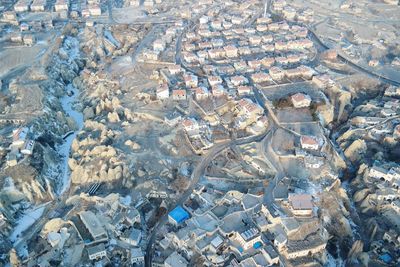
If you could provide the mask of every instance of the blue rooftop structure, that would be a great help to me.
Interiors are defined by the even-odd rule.
[[[381,260],[385,263],[388,264],[392,261],[392,258],[390,254],[386,253],[382,255],[378,258]]]
[[[263,244],[259,241],[257,242],[253,245],[253,247],[254,249],[258,249],[262,247]]]
[[[176,224],[180,224],[189,218],[190,216],[188,212],[180,206],[178,206],[170,212],[169,215],[170,220],[172,220],[172,222]]]

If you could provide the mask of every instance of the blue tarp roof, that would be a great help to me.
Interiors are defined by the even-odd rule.
[[[384,254],[379,257],[382,261],[386,263],[390,263],[392,260],[392,258],[390,254],[386,253]]]
[[[258,249],[262,247],[262,243],[259,241],[257,242],[253,245],[254,250],[255,249]]]
[[[170,212],[169,215],[172,219],[178,223],[178,224],[183,222],[189,218],[190,217],[188,212],[181,207],[182,206],[178,206]]]

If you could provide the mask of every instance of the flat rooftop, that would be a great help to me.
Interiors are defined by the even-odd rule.
[[[107,237],[107,234],[96,215],[93,212],[89,211],[84,211],[79,214],[79,215],[82,221],[94,239],[96,239],[103,236]]]

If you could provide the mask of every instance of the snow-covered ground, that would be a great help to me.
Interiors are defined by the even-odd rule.
[[[58,151],[62,158],[62,172],[60,176],[61,181],[61,185],[56,192],[60,195],[64,193],[69,188],[70,184],[70,171],[68,165],[68,161],[72,143],[76,136],[78,132],[82,129],[84,122],[83,114],[80,112],[74,109],[74,104],[79,101],[79,96],[80,92],[70,83],[65,87],[66,93],[61,99],[61,104],[66,114],[74,120],[78,128],[75,132],[66,137],[65,141],[60,147],[59,145]],[[79,43],[77,39],[72,37],[67,37],[64,41],[63,49],[67,53],[68,57],[68,62],[71,62],[80,56]]]
[[[353,216],[358,216],[357,209],[353,201],[350,196],[350,209],[349,211],[352,216],[350,216],[347,218],[351,227],[353,235],[353,241],[361,239],[360,228],[360,226],[355,223],[352,217]],[[352,194],[350,188],[349,182],[347,181],[343,181],[342,183],[342,187],[345,189],[349,196],[353,195]]]
[[[68,92],[74,92],[71,96],[66,95],[61,99],[61,103],[64,110],[68,116],[72,118],[76,123],[78,130],[73,133],[66,138],[64,143],[59,147],[59,153],[62,157],[63,161],[62,168],[62,176],[61,174],[62,181],[62,185],[59,190],[57,194],[62,194],[69,188],[70,182],[70,171],[68,165],[68,161],[72,143],[76,136],[78,132],[82,129],[84,122],[83,113],[76,111],[73,107],[77,100],[79,96],[79,91],[70,84],[66,88]]]
[[[21,233],[28,229],[31,226],[41,217],[44,211],[46,205],[42,205],[26,212],[17,222],[17,224],[12,233],[10,236],[10,240],[15,243],[21,235]]]
[[[340,258],[336,259],[329,253],[327,253],[328,257],[327,256],[328,260],[325,266],[328,267],[343,267],[345,266],[344,261]]]

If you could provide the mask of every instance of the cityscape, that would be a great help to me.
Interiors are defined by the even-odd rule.
[[[197,0],[1,0],[0,8],[0,267],[104,266],[185,267],[191,266],[252,267],[277,266],[333,267],[340,266],[400,266],[400,0]]]

